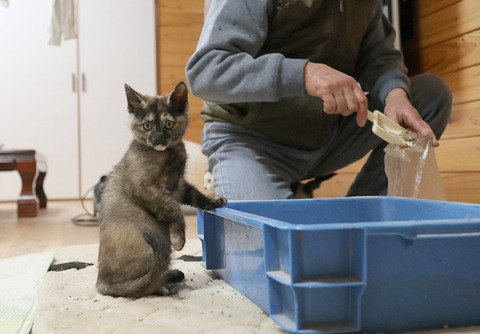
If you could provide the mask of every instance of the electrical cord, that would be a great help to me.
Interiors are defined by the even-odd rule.
[[[86,213],[83,213],[71,218],[71,222],[76,225],[79,226],[97,226],[99,225],[99,221],[95,211],[92,215],[86,207],[84,202],[89,193],[95,188],[95,185],[88,189],[82,197],[81,200],[81,204]]]

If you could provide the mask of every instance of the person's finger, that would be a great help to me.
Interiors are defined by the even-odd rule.
[[[416,117],[413,119],[411,127],[413,132],[416,132],[421,137],[430,139],[434,147],[438,147],[439,145],[438,141],[433,131],[429,125],[430,124],[426,123],[418,114],[418,118]]]
[[[358,107],[357,110],[357,124],[362,127],[366,125],[367,119],[368,104],[368,100],[363,91],[359,86],[356,86],[355,91],[355,95]]]
[[[344,98],[346,102],[347,106],[348,114],[351,114],[358,111],[360,107],[356,96],[354,90],[348,89],[344,92]]]
[[[335,99],[333,95],[329,93],[328,93],[324,95],[323,102],[323,106],[325,113],[330,114],[334,114],[337,108],[337,107]]]
[[[434,147],[438,147],[439,145],[439,143],[433,131],[427,123],[425,128],[424,128],[419,132],[418,133],[419,136],[430,139],[432,144]]]
[[[348,108],[347,103],[343,94],[342,93],[338,93],[334,95],[336,106],[337,107],[335,112],[336,114],[340,114],[344,116],[347,116],[352,113],[350,113],[348,112]]]

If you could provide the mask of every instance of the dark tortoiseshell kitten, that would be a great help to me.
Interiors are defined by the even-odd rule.
[[[152,97],[138,93],[129,86],[125,85],[131,127],[134,137],[124,157],[114,168],[107,181],[100,203],[100,248],[99,248],[97,289],[101,294],[137,298],[151,294],[166,295],[175,293],[173,282],[181,281],[184,277],[181,271],[169,269],[171,249],[181,250],[185,242],[185,224],[180,203],[207,210],[226,205],[226,199],[220,196],[206,197],[184,179],[184,171],[186,160],[186,152],[182,139],[188,124],[188,91],[185,83],[180,81],[169,95]]]

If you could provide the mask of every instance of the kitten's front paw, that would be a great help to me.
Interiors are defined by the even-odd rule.
[[[217,195],[218,196],[210,197],[206,196],[202,197],[201,201],[197,203],[196,202],[196,207],[203,210],[207,211],[215,209],[223,206],[227,204],[227,200],[225,197]]]
[[[184,234],[183,236],[176,233],[171,233],[170,238],[171,236],[171,241],[173,248],[177,251],[179,251],[183,249],[185,242],[185,238]]]
[[[225,206],[227,203],[227,199],[225,197],[216,195],[218,196],[214,196],[212,199],[213,208],[217,208]]]
[[[177,251],[183,249],[185,242],[185,224],[183,220],[183,216],[181,216],[181,219],[179,223],[174,223],[170,224],[169,229],[171,243],[173,248]]]

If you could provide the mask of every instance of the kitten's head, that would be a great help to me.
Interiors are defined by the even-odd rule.
[[[158,151],[163,151],[169,146],[177,143],[181,141],[185,133],[188,123],[188,90],[184,81],[178,83],[171,93],[167,95],[154,97],[141,94],[132,89],[129,85],[125,84],[125,87],[130,117],[130,126],[137,140],[143,144],[151,147]]]

